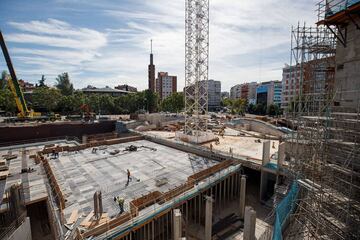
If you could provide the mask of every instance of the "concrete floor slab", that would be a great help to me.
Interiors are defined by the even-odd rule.
[[[64,210],[64,214],[66,219],[70,216],[72,211],[76,208],[85,215],[89,213],[93,208],[93,194],[98,190],[102,191],[103,203],[104,211],[108,213],[110,217],[116,216],[119,212],[119,206],[113,201],[113,197],[120,196],[124,197],[126,201],[125,208],[128,208],[128,203],[132,200],[153,191],[158,191],[165,192],[185,182],[190,175],[207,168],[216,164],[217,162],[193,155],[171,148],[144,140],[134,142],[112,145],[105,149],[92,154],[91,149],[80,150],[76,154],[60,153],[59,159],[50,160],[49,163],[53,170],[56,178],[60,185],[63,192],[66,193],[66,206]],[[156,187],[156,179],[167,178],[168,183],[160,187]],[[125,151],[125,148],[131,145],[139,146],[138,151],[132,152]],[[127,186],[127,169],[131,172],[132,180]],[[120,150],[119,154],[113,155],[109,153],[115,150]],[[154,151],[150,148],[157,149]]]

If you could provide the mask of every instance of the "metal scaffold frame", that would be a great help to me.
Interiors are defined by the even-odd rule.
[[[185,110],[185,124],[184,133],[188,135],[197,136],[202,132],[207,131],[207,121],[206,117],[208,112],[208,73],[209,51],[209,0],[186,0],[185,29]]]
[[[357,94],[357,109],[348,110],[339,106],[343,104],[335,104],[335,99],[340,99],[339,95],[345,93],[340,89],[336,89],[335,76],[336,30],[325,26],[310,27],[297,25],[292,31],[291,65],[294,69],[299,68],[299,96],[293,100],[289,116],[297,129],[288,140],[289,146],[291,176],[299,183],[300,189],[299,198],[296,202],[296,212],[291,216],[292,223],[287,233],[287,239],[354,239],[360,236],[360,231],[358,227],[360,223],[360,135],[360,89],[353,89]]]

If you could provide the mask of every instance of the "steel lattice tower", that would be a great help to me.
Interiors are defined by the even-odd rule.
[[[185,29],[185,109],[186,113],[185,118],[185,134],[190,135],[197,136],[202,132],[207,130],[208,96],[208,74],[209,40],[209,0],[186,0]]]

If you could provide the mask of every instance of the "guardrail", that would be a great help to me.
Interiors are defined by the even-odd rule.
[[[334,15],[360,2],[360,0],[322,0],[317,4],[318,10],[318,19],[320,20],[325,19]]]

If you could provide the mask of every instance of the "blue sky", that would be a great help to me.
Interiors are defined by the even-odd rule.
[[[144,90],[147,86],[147,67],[149,60],[150,39],[153,39],[154,56],[156,71],[165,71],[178,76],[178,90],[182,89],[184,85],[184,0],[30,0],[0,0],[0,26],[8,46],[18,77],[34,83],[44,74],[49,85],[54,84],[56,76],[63,72],[68,72],[76,88],[83,88],[90,84],[98,87],[113,86],[126,83]],[[288,0],[210,0],[210,55],[209,78],[222,81],[222,91],[228,91],[233,85],[245,82],[281,79],[282,67],[290,60],[290,33],[291,25],[296,25],[298,21],[313,24],[316,20],[315,7],[316,1],[310,0],[293,1]],[[0,60],[0,70],[7,69],[5,62],[1,55]]]

